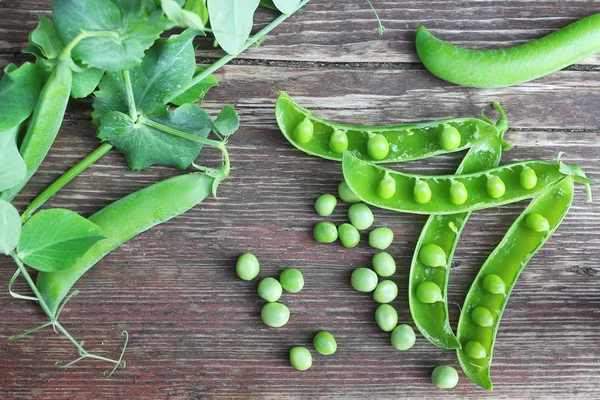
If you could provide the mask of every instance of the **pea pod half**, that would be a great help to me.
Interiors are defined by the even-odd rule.
[[[109,205],[91,216],[89,220],[102,228],[106,238],[98,242],[84,254],[72,268],[59,272],[42,272],[38,274],[36,285],[51,311],[55,313],[60,303],[66,296],[77,280],[107,254],[136,235],[185,212],[204,200],[212,191],[214,178],[203,174],[192,173],[173,177],[157,183],[133,193]]]
[[[500,136],[497,126],[506,126],[506,117],[498,102],[493,105],[501,114],[501,120],[495,125],[484,116],[482,120],[474,118],[457,118],[418,124],[406,124],[394,126],[361,126],[343,125],[317,118],[308,110],[295,103],[288,94],[281,92],[276,104],[276,119],[283,134],[290,143],[306,153],[330,160],[341,161],[345,150],[350,151],[359,158],[380,163],[398,162],[426,158],[441,154],[464,150],[492,136]]]
[[[465,374],[477,385],[492,390],[492,383],[490,377],[490,367],[495,339],[500,321],[511,292],[521,272],[538,250],[542,247],[555,231],[567,213],[572,202],[574,194],[574,179],[568,176],[535,198],[509,229],[500,243],[490,255],[481,268],[466,297],[458,323],[457,336],[462,348],[457,351],[459,361]],[[540,224],[530,222],[532,216],[543,219],[546,223]]]

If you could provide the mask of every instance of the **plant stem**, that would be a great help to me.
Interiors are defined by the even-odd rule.
[[[124,70],[123,73],[124,80],[126,88],[128,104],[129,113],[132,120],[135,121],[137,120],[137,112],[133,92],[129,70]]]
[[[59,56],[59,60],[69,60],[71,57],[71,53],[74,48],[83,40],[87,38],[94,37],[114,37],[115,39],[119,39],[119,34],[114,31],[84,31],[82,30],[68,45],[63,48],[63,50]]]
[[[55,194],[72,180],[89,167],[109,152],[113,147],[110,143],[105,142],[82,160],[75,165],[50,185],[32,201],[22,215],[22,221],[24,222],[28,220],[33,214],[38,209]]]
[[[172,94],[167,100],[169,102],[173,100],[197,84],[228,63],[232,60],[237,57],[229,54],[221,58],[192,79],[189,83],[178,91]],[[303,0],[298,6],[295,11],[289,14],[283,14],[281,15],[264,28],[248,39],[244,45],[240,53],[246,50],[259,41],[287,19],[310,1],[311,0]]]

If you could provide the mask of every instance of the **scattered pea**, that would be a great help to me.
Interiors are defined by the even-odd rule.
[[[432,373],[431,378],[432,382],[436,387],[441,388],[453,388],[457,385],[459,378],[458,374],[455,368],[447,365],[440,365],[435,368]]]
[[[461,135],[459,131],[454,127],[449,125],[445,125],[440,138],[440,144],[443,149],[447,151],[453,151],[459,148],[461,143]]]
[[[276,302],[281,297],[282,293],[282,287],[279,281],[270,277],[268,277],[261,280],[258,286],[258,293],[261,298],[269,302]]]
[[[413,189],[413,195],[414,201],[420,204],[426,204],[431,200],[432,194],[431,190],[429,186],[426,181],[417,180]]]
[[[308,369],[312,366],[312,356],[309,350],[302,346],[296,346],[291,349],[289,358],[292,366],[296,369],[300,371],[304,371]]]
[[[383,331],[387,332],[391,332],[397,326],[398,322],[398,316],[397,312],[391,305],[387,304],[382,304],[375,310],[375,319],[378,325]]]
[[[484,277],[482,281],[482,285],[485,290],[490,293],[495,294],[504,294],[506,290],[506,286],[502,278],[495,274],[489,274]]]
[[[301,291],[304,285],[304,279],[301,271],[295,268],[287,268],[280,273],[279,280],[281,284],[283,289],[290,293],[296,293]]]
[[[494,199],[498,199],[504,195],[506,190],[505,185],[501,178],[497,176],[489,176],[486,183],[486,187],[488,195]]]
[[[361,200],[352,190],[345,181],[343,181],[339,184],[338,189],[338,195],[341,200],[346,203],[350,204],[359,203]]]
[[[236,272],[239,278],[243,280],[250,281],[258,276],[260,268],[258,259],[254,255],[250,253],[245,253],[240,256],[237,261],[236,266]]]
[[[386,171],[384,176],[377,186],[377,195],[383,199],[390,199],[395,195],[396,191],[396,182],[394,178]]]
[[[354,289],[361,292],[372,292],[376,287],[378,283],[378,278],[376,273],[372,270],[368,268],[363,267],[359,267],[352,272],[351,279],[351,284]]]
[[[383,280],[378,283],[373,292],[373,299],[377,302],[382,304],[389,303],[397,297],[398,293],[398,288],[395,282],[388,280]]]
[[[419,260],[425,265],[429,267],[439,267],[446,266],[447,259],[445,251],[439,246],[435,244],[431,243],[423,246],[422,247],[419,253]]]
[[[468,197],[468,192],[465,186],[462,182],[456,182],[456,181],[451,184],[449,192],[450,196],[450,200],[453,204],[458,205],[462,205],[467,201]]]
[[[262,307],[261,314],[261,318],[264,323],[268,326],[272,327],[277,328],[284,326],[289,320],[290,314],[288,307],[283,304],[275,302],[269,302]]]
[[[413,347],[416,341],[416,337],[415,333],[413,329],[410,325],[406,324],[401,324],[396,327],[392,332],[391,337],[391,342],[393,347],[398,350],[407,350]]]
[[[379,134],[369,134],[369,138],[367,142],[367,153],[372,159],[377,161],[382,160],[388,155],[389,149],[389,144],[387,140],[383,135]]]
[[[528,167],[524,167],[520,175],[520,184],[522,188],[529,190],[533,189],[537,184],[537,176],[535,172],[532,168]]]
[[[486,351],[484,347],[480,342],[476,341],[469,341],[464,345],[463,350],[467,356],[473,359],[481,359],[486,357]]]
[[[371,210],[367,205],[363,204],[355,204],[349,207],[348,216],[352,225],[359,230],[363,230],[367,229],[372,226],[374,219],[373,214]]]
[[[374,255],[372,259],[372,264],[373,268],[378,275],[382,277],[387,277],[391,276],[395,273],[396,269],[396,264],[394,259],[389,253],[385,252],[379,252]]]
[[[301,144],[305,144],[309,142],[312,138],[314,129],[314,126],[311,120],[307,117],[305,117],[304,120],[297,125],[293,132],[293,135],[297,142]]]
[[[321,331],[316,334],[313,340],[313,345],[318,353],[325,355],[330,355],[335,353],[337,349],[337,344],[332,334],[326,331]]]
[[[348,223],[343,223],[338,228],[338,232],[339,238],[343,246],[347,248],[352,248],[358,245],[360,241],[360,234],[356,228],[352,225]]]
[[[482,327],[492,327],[494,320],[494,318],[491,312],[485,307],[480,306],[474,308],[471,313],[471,318],[474,323]]]
[[[443,300],[441,289],[435,282],[425,281],[420,283],[417,287],[416,292],[417,299],[422,302],[428,304],[434,303]]]
[[[336,227],[333,223],[321,221],[316,224],[313,229],[313,235],[315,240],[320,243],[333,243],[338,237],[338,232]]]
[[[324,194],[319,196],[315,203],[315,209],[317,213],[321,216],[330,216],[333,212],[337,204],[337,199],[331,194]]]
[[[549,221],[539,213],[530,213],[526,218],[526,227],[532,231],[540,233],[549,231],[550,227]]]
[[[369,233],[369,245],[374,248],[378,249],[383,250],[389,247],[393,241],[394,235],[392,230],[386,227],[380,227],[373,230]]]
[[[347,150],[349,144],[347,135],[343,130],[335,129],[330,137],[329,144],[331,151],[341,154],[345,150]]]

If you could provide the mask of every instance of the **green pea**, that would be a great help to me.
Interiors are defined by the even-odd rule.
[[[373,230],[369,233],[369,245],[374,248],[378,249],[383,250],[389,247],[393,241],[394,235],[392,230],[386,227],[380,227]]]
[[[417,299],[423,303],[430,304],[435,302],[442,301],[443,298],[441,289],[435,282],[425,281],[420,283],[417,287],[416,291],[416,295]]]
[[[315,209],[317,213],[321,216],[330,216],[333,212],[337,204],[337,199],[331,194],[324,194],[319,196],[315,203]]]
[[[367,143],[367,153],[372,159],[377,161],[382,160],[388,155],[389,151],[389,144],[387,140],[383,135],[379,134],[370,134]]]
[[[297,125],[293,132],[293,135],[296,141],[301,144],[305,144],[309,142],[312,138],[314,129],[314,126],[311,120],[307,117],[305,117],[304,120]]]
[[[489,176],[486,183],[486,187],[488,195],[494,199],[498,199],[504,195],[506,190],[505,185],[501,178],[497,176]]]
[[[239,278],[244,280],[249,281],[255,278],[259,273],[260,268],[259,266],[259,262],[253,254],[249,253],[245,253],[240,256],[237,261],[236,268],[236,272]]]
[[[446,266],[447,260],[445,251],[439,246],[435,244],[428,244],[421,247],[419,254],[419,260],[425,265],[429,267],[439,267]]]
[[[456,182],[456,181],[451,184],[449,192],[450,198],[451,203],[458,205],[462,205],[467,201],[468,197],[468,192],[465,186],[462,182]]]
[[[356,228],[352,225],[348,223],[343,223],[338,228],[338,232],[339,238],[343,246],[347,248],[352,248],[358,245],[360,241],[360,234]]]
[[[532,168],[528,167],[524,167],[520,175],[520,184],[522,188],[529,190],[533,189],[537,184],[537,176],[535,172]]]
[[[482,285],[485,290],[490,293],[495,294],[504,294],[506,291],[506,287],[505,283],[502,278],[495,274],[489,274],[484,277],[482,281]]]
[[[377,195],[383,199],[389,199],[393,197],[396,192],[396,180],[386,171],[384,176],[377,186]]]
[[[432,373],[431,378],[432,382],[436,387],[441,388],[453,388],[457,385],[459,378],[458,374],[455,368],[447,365],[440,365],[435,368]]]
[[[378,283],[378,279],[377,275],[373,270],[363,267],[359,267],[352,272],[351,279],[351,284],[354,289],[361,292],[372,292],[376,287]]]
[[[544,232],[548,232],[550,229],[550,225],[548,220],[539,213],[530,213],[526,218],[526,227],[532,231],[540,233]]]
[[[320,243],[333,243],[338,237],[338,232],[336,227],[333,223],[321,221],[316,224],[313,229],[313,235],[315,240]]]
[[[375,310],[375,319],[377,324],[383,331],[387,332],[391,332],[397,326],[398,322],[398,316],[397,312],[391,305],[387,304],[382,304]]]
[[[476,341],[469,341],[464,345],[463,350],[465,354],[469,357],[473,359],[481,359],[486,357],[486,351],[484,347],[480,342]]]
[[[420,204],[426,204],[431,200],[432,194],[431,190],[429,186],[426,181],[417,180],[413,189],[413,195],[414,201]]]
[[[398,288],[395,282],[388,280],[383,280],[379,282],[373,292],[373,299],[378,303],[384,304],[393,301],[397,297],[398,293]]]
[[[491,312],[485,307],[480,306],[474,308],[471,313],[471,318],[474,323],[482,327],[492,327],[494,322],[494,318]]]
[[[443,131],[440,137],[440,144],[443,149],[447,151],[453,151],[459,148],[461,143],[461,135],[459,131],[455,127],[448,125],[444,125]]]
[[[290,351],[289,359],[292,366],[296,369],[300,371],[304,371],[308,369],[312,366],[312,356],[310,352],[307,348],[300,346],[295,346]]]
[[[329,141],[329,148],[335,153],[339,153],[340,155],[343,151],[348,149],[349,144],[347,134],[343,131],[338,129],[334,129]]]
[[[359,203],[361,200],[352,190],[345,181],[343,181],[339,184],[338,189],[338,195],[341,200],[346,203],[350,204]]]
[[[287,268],[280,273],[279,280],[281,284],[283,289],[290,293],[295,293],[299,292],[303,289],[304,283],[304,279],[301,271],[295,268]]]
[[[379,252],[374,255],[372,259],[372,264],[373,268],[378,275],[382,277],[387,277],[391,276],[395,273],[396,269],[396,264],[394,259],[389,253],[385,252]]]
[[[268,326],[272,327],[277,328],[284,326],[289,320],[290,314],[288,307],[283,304],[275,302],[269,302],[262,307],[261,314],[261,318],[264,323]]]
[[[313,339],[313,345],[318,353],[325,355],[330,355],[335,353],[337,349],[337,344],[332,334],[326,331],[322,331],[317,333]]]
[[[269,302],[276,302],[281,297],[282,293],[282,286],[279,281],[270,277],[268,277],[261,280],[258,286],[258,293],[261,298]]]
[[[352,225],[359,230],[363,230],[368,229],[372,225],[374,221],[374,217],[372,211],[367,205],[363,204],[355,204],[349,207],[348,216]]]
[[[397,325],[394,329],[391,334],[391,342],[393,347],[398,350],[407,350],[413,347],[416,341],[416,337],[413,328],[409,325],[405,324]]]

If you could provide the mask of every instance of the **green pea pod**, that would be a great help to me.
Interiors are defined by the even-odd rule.
[[[520,274],[529,261],[554,233],[569,210],[574,194],[574,179],[568,176],[535,198],[509,229],[502,240],[484,263],[474,281],[466,297],[458,323],[457,336],[463,348],[456,351],[464,373],[477,385],[492,390],[492,383],[490,377],[490,367],[494,344],[500,320],[512,290]],[[529,218],[533,215],[546,221],[543,229],[532,228]]]
[[[89,220],[99,226],[103,231],[106,238],[98,242],[80,258],[73,267],[65,271],[48,273],[42,272],[38,274],[36,285],[52,313],[55,314],[59,305],[79,278],[106,255],[113,250],[136,235],[185,212],[198,204],[211,194],[214,178],[201,174],[194,173],[177,176],[157,183],[133,193],[109,205],[91,216]]]
[[[460,348],[460,343],[454,334],[449,321],[447,294],[447,288],[453,255],[463,228],[470,216],[470,212],[456,214],[442,215],[433,215],[429,217],[422,231],[412,260],[409,277],[409,305],[412,318],[422,335],[433,344],[441,348],[452,349]],[[457,174],[477,172],[495,167],[499,164],[502,153],[502,144],[498,137],[490,137],[485,141],[473,147],[465,157],[458,169]],[[424,303],[418,299],[416,294],[418,286],[423,282],[433,282],[441,288],[443,300],[432,303]],[[444,265],[433,267],[425,265],[421,260],[423,248],[431,243],[440,247],[445,254]]]
[[[331,160],[342,161],[344,149],[361,159],[381,163],[409,161],[467,149],[491,136],[501,136],[496,126],[484,116],[483,120],[472,118],[459,118],[442,120],[418,124],[406,124],[394,126],[361,126],[343,125],[317,118],[308,110],[295,103],[291,97],[282,91],[276,103],[276,119],[282,133],[291,144],[308,154]],[[494,105],[502,115],[499,125],[505,125],[506,117],[500,105],[496,103]],[[299,135],[299,126],[305,134]],[[310,127],[310,135],[305,133]]]
[[[46,156],[58,133],[63,120],[70,95],[72,83],[72,72],[69,59],[59,59],[56,67],[49,77],[41,92],[26,133],[20,148],[20,152],[27,168],[25,179],[19,184],[6,191],[2,195],[2,200],[11,201],[17,195],[37,170]]]

